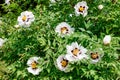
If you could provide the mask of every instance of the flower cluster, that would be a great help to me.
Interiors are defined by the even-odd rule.
[[[91,63],[98,63],[96,62],[100,61],[101,57],[103,57],[103,52],[95,51],[90,52],[87,56],[86,52],[87,54],[87,49],[80,45],[79,46],[77,42],[73,42],[71,45],[67,45],[66,47],[67,51],[66,53],[68,54],[64,55],[60,55],[57,59],[55,64],[59,70],[66,72],[67,72],[67,68],[70,62],[73,61],[78,61],[84,59],[91,59]],[[59,36],[64,37],[67,35],[69,35],[74,32],[74,28],[71,28],[71,26],[65,22],[61,22],[63,23],[59,23],[56,27],[55,30],[56,34],[57,32]],[[73,7],[75,8],[75,12],[76,16],[79,16],[80,14],[83,15],[84,18],[86,16],[88,12],[87,13],[88,8],[87,3],[84,1],[81,2],[79,2]],[[110,44],[111,39],[110,35],[107,35],[103,40],[103,42],[106,46],[106,44]],[[100,50],[102,51],[102,49]]]
[[[64,56],[63,54],[59,56],[56,60],[55,65],[58,69],[62,71],[67,72],[68,66],[69,68],[69,63],[75,61],[75,62],[78,61],[85,59],[90,59],[91,63],[96,63],[100,61],[101,59],[102,56],[103,58],[103,53],[99,52],[99,50],[88,52],[88,50],[81,45],[80,46],[77,42],[73,42],[69,45],[66,45],[66,53]],[[30,27],[30,25],[31,25],[33,21],[34,23],[35,18],[32,12],[28,11],[24,11],[24,13],[23,11],[19,17],[18,15],[17,22],[18,20],[18,25],[15,25],[16,28],[21,27],[19,26],[26,27]],[[74,33],[75,29],[72,27],[66,22],[62,22],[58,24],[55,29],[55,32],[59,34],[58,35],[62,37],[69,36]],[[27,68],[28,72],[32,73],[34,75],[39,75],[39,74],[42,70],[43,69],[38,66],[41,65],[39,62],[40,57],[32,57],[27,61],[27,65],[30,67]],[[84,18],[88,13],[88,7],[86,2],[84,1],[80,2],[78,2],[74,7],[76,16],[83,15]],[[103,43],[106,45],[110,44],[111,38],[111,36],[110,35],[106,35],[103,40]],[[0,47],[2,46],[5,41],[1,38],[0,39]],[[98,8],[101,9],[104,7],[100,5]],[[6,0],[6,3],[9,4],[9,0]],[[54,3],[57,1],[54,0],[50,0]]]
[[[90,59],[91,63],[98,63],[96,62],[100,61],[101,57],[103,57],[103,53],[99,51],[100,52],[96,52],[98,51],[97,49],[95,53],[94,51],[93,51],[88,54],[87,53],[88,50],[82,46],[80,44],[79,46],[77,42],[73,42],[71,45],[67,45],[66,47],[67,51],[66,53],[68,54],[64,55],[60,55],[57,59],[56,62],[55,66],[56,65],[59,70],[66,72],[70,71],[68,69],[67,71],[69,63],[74,61],[76,61],[74,62],[79,61],[83,59]]]
[[[68,66],[68,63],[72,61],[76,61],[86,58],[87,60],[88,56],[85,54],[87,51],[87,49],[82,46],[78,45],[78,43],[77,42],[73,42],[71,45],[67,45],[66,47],[67,51],[67,54],[65,55],[60,55],[57,59],[56,63],[58,68],[62,71],[65,71],[65,73]]]

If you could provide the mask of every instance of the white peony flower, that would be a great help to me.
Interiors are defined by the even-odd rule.
[[[100,10],[103,9],[104,6],[102,5],[98,5],[98,9]]]
[[[111,40],[111,36],[110,35],[106,35],[103,40],[104,45],[106,45],[110,44]]]
[[[89,57],[85,54],[87,51],[87,49],[82,46],[78,45],[78,43],[76,42],[74,42],[70,45],[68,45],[66,46],[67,50],[66,58],[70,61],[75,61],[80,60],[84,58],[88,59],[87,58]]]
[[[29,27],[34,20],[35,20],[35,18],[32,12],[28,11],[23,11],[25,12],[22,12],[20,16],[19,16],[17,20],[18,20],[18,25],[25,27]]]
[[[66,36],[64,35],[69,35],[74,32],[74,28],[71,28],[71,26],[65,22],[63,22],[59,24],[56,26],[55,32],[57,32],[59,36],[60,35],[62,37]]]
[[[5,39],[4,41],[1,37],[0,39],[0,47],[2,47],[2,46],[5,41]]]
[[[27,61],[27,65],[30,67],[27,68],[28,72],[32,73],[34,75],[39,75],[39,71],[40,72],[43,70],[39,68],[38,67],[37,65],[39,64],[38,59],[39,61],[39,57],[32,57]]]
[[[79,2],[73,7],[75,8],[75,12],[76,16],[80,16],[78,15],[82,14],[84,18],[86,16],[88,12],[87,11],[88,7],[86,2],[84,1],[81,2]]]
[[[59,70],[66,72],[66,70],[68,67],[68,63],[69,63],[67,59],[66,60],[65,55],[60,55],[57,59],[56,61],[56,65]]]
[[[91,63],[96,63],[102,59],[100,58],[104,56],[102,55],[101,55],[97,52],[92,53],[94,52],[90,53],[91,61]]]
[[[8,5],[10,5],[10,0],[5,0],[5,3]]]

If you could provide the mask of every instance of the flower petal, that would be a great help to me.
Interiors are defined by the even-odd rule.
[[[38,69],[33,69],[30,67],[27,68],[27,69],[29,73],[32,73],[34,75],[39,75],[39,72],[42,70],[40,69],[36,68]]]

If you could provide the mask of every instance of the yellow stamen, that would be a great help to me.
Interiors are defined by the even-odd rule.
[[[73,55],[77,56],[77,55],[80,50],[77,48],[76,48],[71,51],[73,54]]]
[[[66,33],[68,31],[67,27],[62,27],[61,29],[61,33]]]
[[[85,7],[80,6],[79,11],[79,12],[83,12],[85,8]]]
[[[68,60],[63,59],[61,62],[62,67],[66,67],[68,64]]]
[[[31,66],[33,69],[37,68],[37,63],[36,62],[32,62],[31,65]]]
[[[91,53],[91,58],[93,59],[97,59],[99,57],[98,53]]]
[[[22,17],[23,22],[24,21],[28,18],[24,15],[23,17]]]

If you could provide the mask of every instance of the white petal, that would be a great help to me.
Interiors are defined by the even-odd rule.
[[[22,12],[21,11],[21,16],[22,16],[26,15],[26,11]]]
[[[22,17],[20,15],[17,20],[19,25],[22,26],[26,25],[25,24],[22,20]]]
[[[39,73],[41,70],[37,68],[38,69],[33,69],[30,67],[27,68],[27,69],[29,73],[32,73],[34,75],[39,75]]]
[[[29,19],[31,20],[30,21],[32,22],[36,19],[33,17]]]
[[[22,20],[22,16],[18,16],[17,21],[20,22],[24,22]]]
[[[66,56],[65,56],[67,60],[71,62],[71,61],[75,61],[79,60],[70,54],[66,54]]]
[[[57,68],[58,66],[59,70],[64,71],[66,70],[67,66],[66,67],[62,67],[61,62],[63,59],[63,58],[66,59],[65,55],[61,55],[57,58],[56,62],[57,60],[56,64],[57,62]]]
[[[87,11],[86,10],[83,14],[83,18],[84,17],[87,15]]]
[[[100,60],[98,59],[94,60],[92,59],[91,63],[96,63]]]
[[[27,65],[30,66],[31,66],[31,63],[35,61],[35,62],[39,62],[38,61],[40,57],[32,57],[27,61]]]
[[[23,26],[25,25],[24,22],[19,22],[18,25]]]
[[[31,22],[29,21],[27,22],[25,22],[26,27],[27,26],[31,24]]]
[[[69,51],[73,50],[73,47],[68,45],[67,44],[66,49]]]
[[[84,59],[88,59],[88,55],[87,55],[83,53],[79,55],[78,54],[78,58],[79,60]]]
[[[80,49],[82,53],[83,54],[87,52],[87,49],[82,46],[80,46]]]
[[[70,45],[74,48],[79,48],[79,46],[77,42],[74,42]]]

